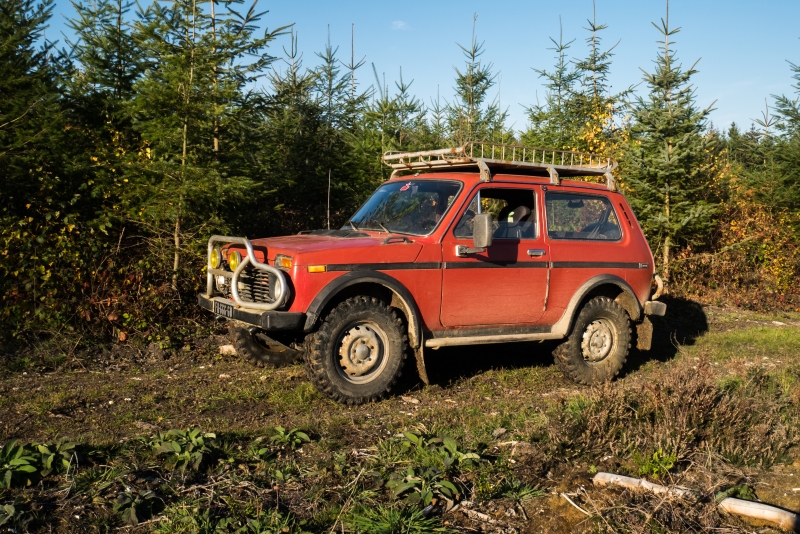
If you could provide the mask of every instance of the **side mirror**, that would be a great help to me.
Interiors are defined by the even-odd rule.
[[[492,215],[487,213],[476,214],[473,220],[473,246],[477,249],[484,249],[492,245],[493,234]]]

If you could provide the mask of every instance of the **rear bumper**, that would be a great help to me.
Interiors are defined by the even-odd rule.
[[[305,313],[274,311],[263,311],[237,307],[235,303],[228,299],[223,297],[218,297],[210,298],[206,295],[201,293],[197,296],[199,306],[213,313],[215,300],[232,307],[231,316],[226,318],[258,327],[266,331],[283,331],[302,330],[305,320]]]
[[[666,312],[667,307],[665,303],[658,301],[646,301],[644,305],[644,311],[645,315],[664,316]]]

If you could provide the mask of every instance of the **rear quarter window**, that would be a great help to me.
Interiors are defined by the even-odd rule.
[[[610,200],[603,196],[582,194],[547,192],[545,199],[545,207],[548,236],[553,239],[562,239],[604,241],[619,241],[622,236],[618,217]]]

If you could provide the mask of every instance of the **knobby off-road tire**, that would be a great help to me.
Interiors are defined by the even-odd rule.
[[[611,380],[620,372],[626,360],[631,344],[631,329],[629,317],[626,311],[614,301],[606,297],[595,297],[585,304],[577,316],[571,333],[554,351],[555,362],[566,376],[578,383],[588,385],[603,383]]]
[[[329,398],[341,403],[352,405],[378,400],[389,392],[399,378],[408,353],[408,340],[405,325],[398,312],[374,297],[358,296],[347,299],[332,310],[324,320],[318,331],[306,338],[305,362],[308,376],[317,389]]]
[[[253,334],[246,328],[235,326],[231,326],[231,332],[234,342],[234,346],[238,355],[255,365],[263,367],[280,367],[289,365],[299,360],[301,355],[292,351],[288,351],[284,353],[271,351],[258,339],[257,334]]]

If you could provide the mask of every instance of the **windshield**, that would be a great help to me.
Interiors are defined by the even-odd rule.
[[[413,180],[406,182],[393,182],[382,185],[342,229],[375,230],[414,235],[428,235],[434,230],[460,191],[461,183],[453,181],[425,180]]]

